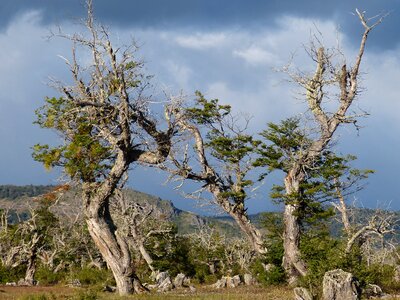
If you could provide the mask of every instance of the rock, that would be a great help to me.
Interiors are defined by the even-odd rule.
[[[15,282],[8,282],[7,281],[6,286],[17,286],[17,283]]]
[[[169,274],[166,270],[166,272],[160,272],[157,274],[156,275],[155,280],[157,283],[159,285],[165,281],[165,279],[170,278]]]
[[[34,280],[30,280],[20,279],[17,283],[18,286],[33,286],[37,284],[38,283]]]
[[[378,285],[372,284],[368,284],[364,290],[363,291],[363,296],[368,297],[366,298],[375,297],[382,297],[384,294],[382,290]]]
[[[81,281],[80,283],[79,279],[73,279],[69,281],[67,285],[71,287],[81,287]]]
[[[165,280],[158,285],[158,292],[164,292],[171,291],[174,287],[172,283],[171,278],[168,276]]]
[[[174,282],[174,286],[178,288],[179,287],[183,287],[185,283],[186,276],[182,273],[179,273],[175,278],[173,284]]]
[[[144,284],[145,287],[150,290],[158,288],[158,285],[156,284]]]
[[[185,287],[189,287],[191,284],[190,278],[186,277],[185,278],[183,282],[183,286]]]
[[[116,287],[114,286],[110,286],[106,285],[103,290],[105,292],[109,292],[113,293],[116,292]]]
[[[226,286],[230,288],[234,288],[240,285],[241,281],[240,277],[238,276],[240,275],[236,275],[232,277],[227,277],[227,282]]]
[[[270,264],[266,264],[262,263],[262,265],[264,269],[266,272],[269,272],[276,267],[274,266],[276,265],[269,263]]]
[[[250,274],[244,274],[243,278],[244,280],[244,284],[247,285],[247,286],[256,284],[256,281],[254,277]]]
[[[298,287],[296,288],[294,288],[294,292],[295,298],[293,299],[298,300],[311,300],[313,299],[311,295],[307,289],[306,288]]]
[[[196,293],[196,288],[194,286],[190,285],[189,288],[190,292],[194,293],[195,291]]]
[[[352,274],[344,271],[340,269],[330,271],[326,272],[323,279],[323,300],[356,300],[360,299],[359,284]]]
[[[221,279],[216,282],[216,283],[211,286],[218,289],[221,288],[225,288],[227,285],[227,277],[222,277]]]
[[[400,265],[397,265],[395,268],[394,280],[396,283],[400,283]]]

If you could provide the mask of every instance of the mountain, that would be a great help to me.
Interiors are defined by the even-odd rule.
[[[187,234],[195,232],[202,225],[207,224],[213,227],[222,234],[229,236],[240,236],[241,233],[234,221],[229,219],[209,217],[202,216],[176,208],[171,201],[130,189],[125,189],[124,194],[125,200],[143,204],[148,204],[155,207],[161,212],[165,219],[175,224],[179,234]],[[30,185],[26,186],[0,185],[0,209],[8,210],[10,214],[10,222],[13,223],[29,218],[30,210],[37,206],[41,195],[48,193],[54,190],[55,186],[36,186]],[[71,189],[55,200],[56,204],[51,208],[54,213],[59,216],[76,217],[82,213],[82,205],[80,197],[80,191],[77,189]]]

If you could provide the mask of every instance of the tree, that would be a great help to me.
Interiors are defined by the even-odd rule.
[[[201,189],[189,194],[189,197],[200,198],[205,191],[212,195],[213,203],[217,205],[233,218],[250,242],[253,249],[256,253],[263,254],[267,252],[260,232],[250,221],[247,214],[246,202],[249,198],[249,190],[254,184],[249,174],[253,168],[254,150],[260,143],[251,136],[245,132],[248,122],[246,119],[242,129],[237,118],[231,114],[231,107],[227,105],[221,105],[217,99],[207,100],[200,92],[196,92],[196,102],[191,106],[175,111],[179,132],[183,135],[188,135],[188,140],[180,139],[187,145],[177,142],[170,156],[171,164],[161,166],[170,173],[172,178],[180,180],[191,180],[202,184]],[[193,147],[195,155],[189,150],[189,146]],[[185,149],[183,154],[181,149]]]
[[[164,161],[168,155],[171,147],[171,138],[175,133],[173,117],[171,113],[172,105],[165,106],[166,123],[161,130],[159,122],[150,114],[149,101],[151,97],[147,93],[150,77],[145,75],[142,70],[143,64],[135,58],[134,53],[137,48],[134,44],[127,47],[115,47],[106,28],[97,24],[93,18],[92,1],[88,0],[88,15],[84,25],[88,35],[77,33],[69,35],[60,31],[53,35],[72,41],[72,54],[70,59],[64,58],[72,77],[72,85],[67,85],[60,82],[53,83],[61,94],[60,98],[47,98],[44,106],[37,110],[37,123],[43,128],[55,130],[63,139],[63,145],[53,147],[39,144],[34,146],[34,159],[43,163],[46,168],[61,167],[73,182],[80,183],[82,190],[82,200],[86,223],[90,234],[108,266],[112,271],[116,281],[118,291],[121,295],[144,290],[133,269],[131,255],[127,242],[119,233],[110,213],[110,202],[115,191],[125,182],[123,179],[132,164],[141,164],[156,165]],[[91,61],[81,66],[78,57],[81,53],[90,55]]]
[[[316,65],[316,69],[314,73],[308,76],[303,73],[298,74],[286,69],[292,79],[304,89],[310,116],[315,125],[313,129],[299,128],[298,123],[289,120],[279,125],[269,125],[269,130],[264,133],[264,137],[271,142],[270,146],[266,146],[260,155],[265,158],[263,163],[271,169],[279,169],[285,172],[284,187],[285,198],[284,221],[284,253],[283,264],[290,282],[294,283],[301,276],[307,275],[307,267],[302,259],[299,248],[301,229],[301,218],[299,213],[307,209],[312,202],[307,203],[304,190],[304,185],[310,177],[310,173],[317,173],[327,159],[329,160],[329,150],[333,143],[334,134],[341,124],[356,124],[359,115],[348,112],[356,96],[360,94],[358,82],[361,64],[368,36],[371,30],[381,22],[384,16],[371,25],[369,23],[371,19],[367,19],[364,14],[356,10],[358,16],[364,28],[359,50],[353,67],[349,67],[344,59],[336,64],[335,57],[338,51],[313,46],[309,52]],[[330,112],[326,102],[330,100],[336,100],[337,108]],[[292,126],[295,132],[290,132]],[[333,92],[336,88],[337,93]]]
[[[57,230],[58,220],[54,214],[49,209],[51,203],[44,197],[39,199],[40,203],[35,209],[30,209],[30,217],[25,221],[12,225],[7,224],[8,212],[2,212],[1,219],[3,220],[0,232],[0,240],[1,242],[0,253],[3,266],[10,268],[15,268],[21,266],[26,266],[24,280],[24,285],[32,285],[36,284],[35,275],[37,269],[38,261],[42,252],[50,249],[50,241]]]

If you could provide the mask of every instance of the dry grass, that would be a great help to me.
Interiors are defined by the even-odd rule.
[[[196,292],[192,293],[185,289],[178,290],[162,294],[154,293],[143,295],[135,295],[127,297],[120,297],[115,294],[107,293],[97,293],[96,299],[112,300],[123,299],[153,300],[176,299],[189,299],[198,300],[203,299],[220,300],[251,300],[266,299],[275,300],[292,299],[293,295],[290,289],[283,287],[273,287],[269,288],[255,287],[243,287],[232,289],[225,289],[217,290],[206,287],[197,287]],[[82,300],[90,300],[94,299],[94,293],[82,288],[54,287],[18,287],[0,286],[0,299],[9,300],[57,300],[61,299]]]
[[[119,297],[118,295],[110,293],[94,293],[93,291],[82,288],[72,288],[60,286],[48,287],[18,287],[0,286],[0,299],[9,300],[90,300],[98,299],[101,300],[121,300],[125,299],[130,300],[165,300],[180,299],[201,300],[203,299],[210,300],[288,300],[293,299],[293,291],[287,287],[270,287],[266,288],[260,287],[247,287],[243,286],[233,289],[223,289],[217,290],[202,286],[197,288],[196,292],[192,293],[187,290],[180,289],[167,293],[152,293],[144,295],[134,295],[126,297]],[[389,298],[386,300],[399,300],[400,298]]]

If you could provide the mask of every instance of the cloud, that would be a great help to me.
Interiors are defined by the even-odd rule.
[[[225,33],[220,32],[218,33],[197,33],[193,35],[184,35],[178,36],[174,39],[179,46],[199,50],[204,50],[221,47],[224,43],[226,41],[227,37]]]
[[[232,55],[237,56],[243,58],[246,62],[252,65],[256,65],[265,64],[270,65],[275,62],[277,61],[277,57],[273,54],[259,47],[253,46],[243,50],[234,50]]]
[[[254,132],[261,130],[269,120],[277,123],[280,119],[305,111],[305,106],[299,95],[296,86],[287,83],[285,75],[274,72],[272,67],[280,67],[286,64],[294,50],[296,66],[307,71],[315,70],[313,63],[303,50],[303,43],[309,40],[311,30],[317,26],[324,36],[324,43],[336,45],[336,24],[331,20],[323,20],[278,16],[274,26],[260,26],[257,30],[237,29],[217,29],[198,31],[190,35],[186,30],[173,28],[152,29],[135,26],[127,26],[111,30],[122,45],[128,43],[133,35],[142,45],[138,55],[144,58],[148,72],[156,75],[155,82],[158,87],[168,87],[169,91],[178,93],[182,89],[191,96],[195,90],[201,90],[208,98],[219,98],[221,102],[231,104],[236,112],[244,112],[253,116],[251,128]],[[70,43],[57,39],[47,42],[44,38],[48,33],[48,27],[42,23],[43,14],[37,11],[31,11],[12,21],[0,35],[0,138],[7,146],[0,149],[0,164],[5,172],[0,173],[0,183],[50,183],[56,176],[44,172],[40,165],[32,161],[29,147],[38,142],[55,141],[55,136],[32,125],[34,108],[41,106],[43,97],[58,94],[44,84],[50,76],[69,82],[68,70],[57,55],[69,56]],[[389,187],[395,184],[397,162],[390,161],[399,149],[400,143],[396,133],[399,129],[398,114],[400,107],[397,94],[397,80],[400,76],[399,49],[376,54],[367,50],[363,71],[367,71],[364,83],[367,89],[361,96],[357,104],[371,112],[373,116],[362,123],[368,127],[361,132],[361,137],[354,142],[355,131],[346,134],[351,141],[346,144],[347,150],[360,156],[363,165],[368,168],[371,161],[375,163],[372,167],[383,170],[376,181],[372,181],[370,187],[374,191],[385,190],[385,195],[390,199],[396,197]],[[155,182],[159,175],[155,175],[152,182],[138,181],[143,190],[151,191],[162,197],[166,189],[155,190]],[[341,38],[344,52],[353,56],[357,49],[350,37],[345,35]],[[259,200],[250,210],[272,207],[267,201]],[[66,21],[63,25],[65,32],[74,32],[78,27]],[[379,146],[386,145],[390,140],[393,147]],[[367,143],[374,140],[374,148]],[[377,161],[373,157],[384,157]]]

